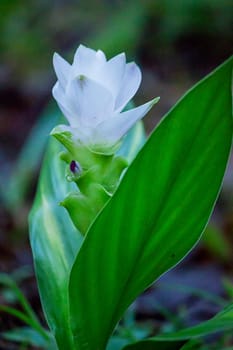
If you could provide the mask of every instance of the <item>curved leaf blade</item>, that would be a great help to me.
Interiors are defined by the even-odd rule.
[[[189,91],[164,118],[127,171],[116,193],[91,227],[73,266],[70,281],[70,309],[73,333],[77,349],[96,349],[101,350],[105,348],[108,338],[125,310],[135,297],[163,273],[176,264],[183,258],[198,240],[210,216],[219,191],[229,154],[232,136],[231,93],[230,91],[232,63],[232,59],[226,62]]]
[[[179,350],[183,349],[183,346],[185,342],[179,341],[153,341],[150,339],[146,339],[146,340],[135,342],[137,343],[130,344],[121,349],[124,350],[169,350]]]
[[[152,350],[153,348],[160,349],[158,344],[171,344],[171,347],[167,349],[173,349],[172,347],[174,343],[179,341],[199,338],[205,336],[218,332],[223,331],[227,331],[233,329],[233,303],[229,305],[215,316],[213,318],[195,326],[191,327],[175,332],[162,334],[158,336],[150,338],[134,343],[128,345],[122,348],[125,350],[147,349],[146,344],[150,345]]]
[[[67,291],[69,274],[74,260],[82,241],[82,236],[74,227],[67,213],[63,208],[59,206],[59,202],[64,199],[68,192],[72,190],[72,184],[66,181],[64,177],[65,171],[65,166],[58,155],[62,148],[56,140],[51,139],[43,165],[36,197],[34,203],[29,219],[30,229],[30,238],[39,290],[44,311],[49,326],[57,341],[58,345],[63,346],[66,344],[72,349],[73,343],[69,327],[69,317],[68,296]]]

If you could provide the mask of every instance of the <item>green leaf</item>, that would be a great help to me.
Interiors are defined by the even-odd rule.
[[[182,330],[172,333],[166,334],[158,336],[153,339],[162,340],[183,340],[187,339],[200,337],[204,336],[221,331],[225,331],[233,329],[233,303],[231,303],[220,312],[216,316],[209,320],[195,326]]]
[[[198,325],[175,332],[171,333],[165,334],[144,340],[125,346],[123,350],[147,349],[146,344],[151,344],[151,347],[148,347],[148,349],[160,349],[157,344],[161,344],[164,342],[171,345],[169,349],[173,349],[172,345],[174,340],[175,341],[187,340],[191,339],[198,338],[218,332],[223,331],[227,331],[233,329],[233,303],[231,303],[213,318]],[[187,349],[190,342],[188,342],[184,348]]]
[[[210,216],[220,188],[228,157],[232,138],[231,81],[232,58],[218,68],[187,93],[166,116],[151,136],[126,173],[117,191],[93,224],[88,233],[72,268],[70,282],[70,313],[76,349],[97,350],[105,349],[109,337],[123,313],[133,300],[158,277],[181,260],[198,240]]]
[[[41,325],[39,320],[37,316],[33,310],[31,306],[22,292],[17,285],[13,278],[12,278],[8,275],[4,273],[0,273],[0,284],[2,284],[8,287],[12,293],[14,293],[16,298],[20,304],[21,308],[22,308],[23,312],[20,311],[12,307],[4,305],[0,305],[0,311],[6,312],[18,318],[33,328],[46,340],[48,337],[47,333]]]
[[[115,336],[111,337],[107,347],[106,350],[121,350],[123,346],[127,345],[129,343],[128,339],[127,339],[123,337],[118,336]]]
[[[26,344],[42,348],[48,350],[55,350],[57,349],[53,341],[53,339],[49,339],[49,334],[48,337],[49,340],[45,340],[45,338],[41,336],[41,334],[36,331],[35,330],[28,327],[23,327],[19,328],[16,328],[10,331],[4,332],[0,334],[3,338],[12,342],[12,341]]]
[[[179,350],[183,349],[184,341],[156,341],[156,342],[149,339],[147,340],[139,341],[135,343],[125,346],[122,350],[168,350]]]
[[[65,166],[58,156],[62,148],[58,142],[51,140],[48,149],[44,162],[36,197],[30,216],[30,238],[39,290],[41,297],[42,305],[50,328],[56,339],[58,344],[61,348],[66,344],[68,348],[72,349],[72,340],[69,325],[68,293],[67,293],[69,273],[75,257],[82,241],[82,236],[74,227],[67,213],[59,204],[73,187],[73,183],[70,183],[65,180]]]
[[[43,309],[49,326],[56,339],[60,349],[73,349],[73,342],[69,326],[68,289],[68,283],[71,267],[82,242],[83,238],[74,227],[65,209],[58,204],[68,195],[66,194],[77,188],[71,183],[66,181],[65,176],[65,163],[60,160],[59,153],[63,148],[55,139],[51,139],[43,165],[36,197],[30,216],[30,238],[33,254],[34,262]],[[130,161],[136,153],[144,139],[144,133],[141,123],[138,123],[125,139],[122,146],[122,151],[118,152],[124,155],[125,143],[130,146],[127,150],[126,158]]]

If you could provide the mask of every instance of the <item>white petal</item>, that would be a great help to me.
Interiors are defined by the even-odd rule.
[[[75,77],[79,75],[84,75],[94,80],[99,81],[101,76],[100,71],[102,68],[106,63],[106,59],[104,53],[100,50],[96,52],[96,51],[86,47],[82,45],[80,45],[76,51],[74,58],[73,65],[73,77]]]
[[[138,66],[133,62],[132,63],[128,63],[126,66],[124,75],[119,93],[116,100],[115,109],[120,112],[135,94],[138,89],[141,82],[141,72]]]
[[[119,91],[121,85],[125,70],[126,62],[125,54],[123,53],[122,53],[118,55],[109,60],[105,66],[104,67],[102,71],[101,83],[108,89],[110,90],[114,98],[118,95]]]
[[[68,78],[70,73],[71,65],[58,54],[56,53],[54,53],[53,58],[53,63],[56,75],[62,87],[65,88],[66,84],[67,84]]]
[[[103,51],[102,50],[98,50],[96,53],[96,57],[102,62],[106,62],[106,57]]]
[[[100,123],[109,117],[109,115],[112,115],[113,111],[114,102],[111,93],[107,90],[101,85],[90,79],[84,76],[80,76],[70,82],[66,92],[66,98],[69,99],[69,103],[72,107],[71,108],[73,111],[75,108],[78,117],[80,118],[84,126],[94,126]]]
[[[142,119],[145,115],[160,98],[156,98],[138,107],[114,116],[114,117],[102,123],[98,128],[99,133],[104,140],[110,142],[108,143],[113,143],[119,141],[129,130],[138,120]]]
[[[81,44],[77,49],[74,56],[74,62],[81,60],[84,58],[85,58],[90,60],[95,59],[96,53],[96,51]],[[85,63],[84,61],[83,63]]]
[[[67,98],[65,92],[61,86],[59,82],[57,82],[54,86],[52,90],[53,97],[54,97],[58,104],[65,117],[66,117],[70,124],[71,125],[77,125],[78,121],[77,119],[78,119],[77,113],[75,110],[75,108],[72,109],[72,105]]]

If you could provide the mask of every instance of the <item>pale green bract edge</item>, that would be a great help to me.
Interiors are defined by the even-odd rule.
[[[69,327],[68,286],[68,280],[72,264],[81,245],[83,238],[74,227],[65,209],[58,204],[73,190],[76,190],[76,186],[72,183],[66,181],[65,176],[65,164],[59,157],[59,153],[64,149],[59,142],[51,137],[43,165],[36,196],[29,220],[30,232],[30,238],[33,254],[35,269],[44,313],[50,328],[56,339],[59,348],[74,349],[72,337]],[[128,134],[123,141],[119,154],[124,155],[130,163],[145,141],[145,135],[142,122],[138,122],[135,126]]]
[[[158,277],[180,261],[197,242],[207,223],[218,195],[228,158],[232,139],[231,82],[232,59],[231,58],[195,86],[182,98],[160,123],[127,171],[117,191],[91,226],[72,268],[70,282],[70,306],[71,326],[77,350],[104,350],[107,342],[122,314],[134,299]]]
[[[64,173],[65,169],[63,163],[59,158],[60,146],[55,140],[50,140],[47,153],[43,165],[36,197],[30,216],[29,222],[30,226],[30,238],[41,301],[46,318],[52,332],[55,336],[57,340],[58,346],[65,343],[70,344],[71,349],[72,340],[68,322],[69,316],[67,288],[68,286],[68,277],[74,259],[82,241],[81,236],[74,227],[68,215],[63,208],[59,206],[59,203],[70,190],[71,192],[73,185],[64,180]]]

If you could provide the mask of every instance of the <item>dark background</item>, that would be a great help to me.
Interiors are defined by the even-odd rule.
[[[232,28],[233,8],[231,0],[137,1],[104,0],[74,1],[57,0],[51,1],[39,0],[18,1],[0,0],[0,207],[0,271],[13,274],[36,310],[41,315],[39,300],[33,273],[23,274],[24,266],[32,266],[32,259],[28,241],[27,215],[32,203],[45,142],[58,114],[58,109],[52,101],[51,89],[56,80],[52,65],[52,56],[55,50],[71,62],[73,53],[80,43],[105,51],[109,58],[121,52],[126,52],[128,61],[135,60],[142,69],[143,82],[135,98],[136,105],[143,103],[156,96],[160,96],[161,100],[144,120],[148,134],[158,121],[187,89],[232,54]],[[169,273],[138,301],[136,311],[137,319],[152,320],[161,328],[164,323],[174,325],[172,320],[161,311],[161,305],[173,312],[186,307],[186,313],[180,316],[184,324],[193,324],[210,317],[220,308],[208,302],[202,297],[193,296],[194,292],[183,292],[162,286],[163,280],[170,285],[175,283],[205,291],[214,296],[221,296],[227,300],[230,298],[226,285],[232,283],[233,209],[233,178],[232,171],[233,161],[231,160],[216,209],[202,241],[180,267]],[[0,329],[8,329],[19,323],[5,315],[0,322]],[[3,292],[0,303],[6,303]]]

